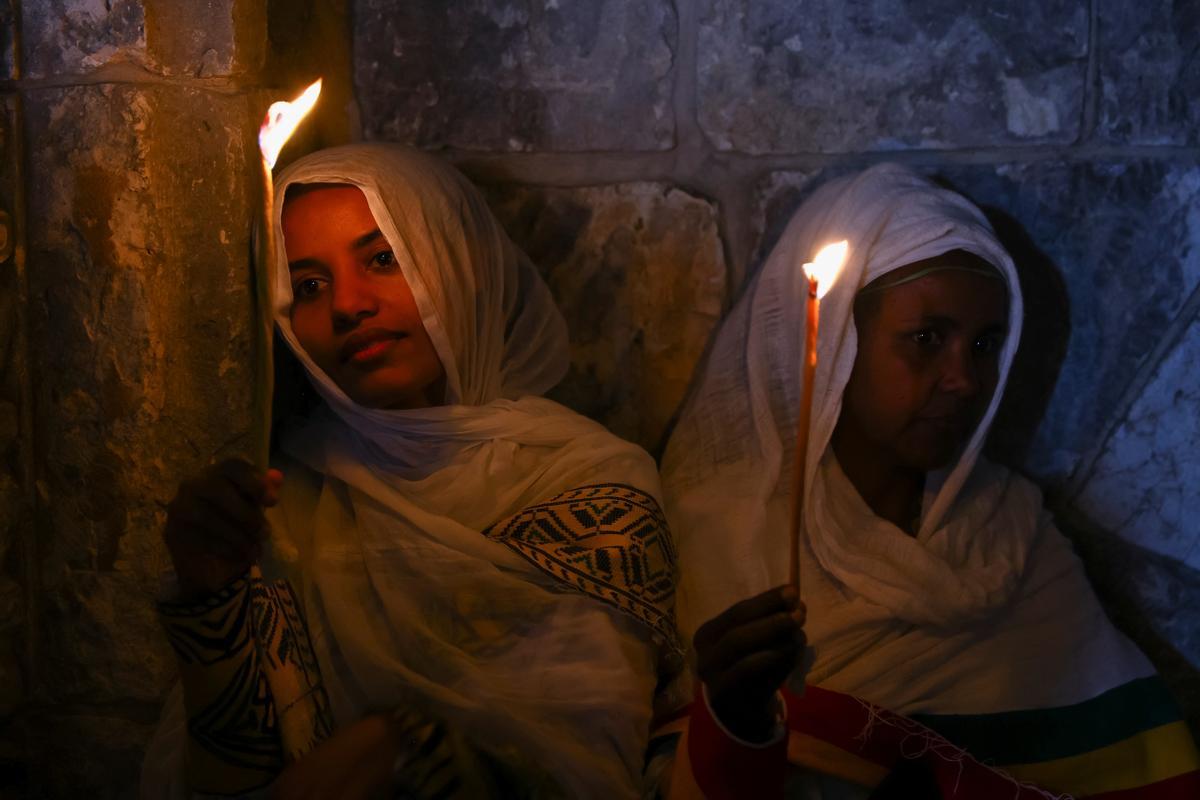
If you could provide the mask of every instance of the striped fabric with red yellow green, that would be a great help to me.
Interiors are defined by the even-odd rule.
[[[684,733],[676,751],[671,798],[707,797],[711,800],[740,795],[739,788],[753,787],[762,796],[783,796],[783,777],[768,762],[773,758],[866,787],[877,787],[902,761],[918,761],[947,799],[1010,800],[1063,797],[1097,800],[1179,800],[1200,798],[1200,760],[1192,737],[1163,681],[1154,676],[1134,679],[1083,702],[1059,707],[980,714],[901,716],[842,693],[810,685],[802,697],[786,692],[788,730],[786,746],[750,750],[723,735],[700,699],[692,705],[690,717],[665,726],[659,735]]]
[[[1200,758],[1190,732],[1167,688],[1157,676],[1135,679],[1085,701],[1067,706],[983,714],[897,716],[847,695],[811,686],[802,697],[789,696],[789,760],[869,786],[877,784],[900,757],[910,757],[919,752],[938,776],[944,771],[958,783],[958,796],[975,797],[1014,796],[1014,782],[1035,786],[1049,794],[1104,800],[1200,798]],[[982,785],[964,793],[963,781],[980,781]],[[946,797],[954,796],[953,787],[942,786]]]

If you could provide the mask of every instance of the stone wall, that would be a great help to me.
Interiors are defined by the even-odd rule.
[[[0,208],[12,221],[0,246],[0,797],[133,797],[142,749],[175,671],[151,613],[158,572],[167,563],[158,538],[165,505],[180,478],[218,456],[247,451],[250,420],[249,221],[257,190],[253,135],[266,104],[323,74],[326,95],[288,155],[353,138],[400,140],[443,151],[483,185],[500,217],[545,273],[572,325],[573,368],[555,396],[657,451],[711,331],[800,200],[827,177],[890,158],[939,175],[987,207],[1019,258],[1031,305],[1026,342],[994,451],[1043,482],[1117,619],[1154,656],[1195,716],[1200,712],[1200,551],[1196,517],[1200,264],[1200,88],[1200,9],[1194,0],[1132,4],[1112,0],[1008,1],[977,10],[949,2],[730,0],[270,0],[0,0]]]
[[[707,284],[706,303],[729,303],[804,197],[827,178],[883,160],[900,161],[939,177],[983,205],[1017,257],[1030,309],[1022,350],[991,447],[994,455],[1040,480],[1061,523],[1073,536],[1113,616],[1157,660],[1195,721],[1200,721],[1200,463],[1195,366],[1200,352],[1200,60],[1200,6],[1193,0],[963,3],[847,0],[515,0],[445,4],[434,0],[354,0],[354,75],[362,138],[403,141],[443,152],[490,189],[501,217],[546,271],[567,308],[576,364],[558,396],[653,450],[660,445],[686,371],[711,325],[708,304],[686,331],[671,321],[695,313],[697,281]],[[675,370],[646,369],[653,349]],[[630,198],[659,196],[658,214]]]
[[[253,352],[249,258],[250,217],[259,193],[256,130],[269,101],[293,94],[321,63],[346,59],[348,40],[343,6],[334,0],[271,9],[256,0],[50,0],[20,4],[0,1],[4,75],[0,88],[0,209],[14,218],[15,253],[0,264],[0,652],[0,798],[135,797],[142,753],[176,669],[152,610],[160,573],[168,564],[159,538],[165,507],[181,478],[219,457],[250,452]],[[308,131],[306,146],[338,141],[349,84],[348,62],[335,71],[326,119]],[[310,26],[333,11],[333,47],[315,46]],[[283,40],[292,58],[277,54]]]

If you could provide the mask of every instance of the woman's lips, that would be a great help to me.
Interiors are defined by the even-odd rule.
[[[352,352],[348,359],[349,363],[360,364],[372,361],[380,357],[395,344],[395,338],[388,338],[375,341],[363,347]]]
[[[381,357],[389,351],[404,334],[390,331],[370,331],[352,335],[343,346],[339,354],[343,363],[358,364],[367,364]]]

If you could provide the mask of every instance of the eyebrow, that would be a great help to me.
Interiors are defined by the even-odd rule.
[[[288,265],[289,272],[293,272],[305,269],[320,269],[324,267],[323,263],[319,259],[306,258],[289,262]]]
[[[355,239],[352,244],[352,249],[360,249],[374,242],[378,239],[382,237],[382,233],[380,229],[376,228],[374,230]]]
[[[373,243],[382,237],[382,231],[377,228],[372,231],[365,234],[353,240],[351,244],[352,249],[357,250],[367,246]],[[321,268],[325,265],[318,259],[306,258],[293,261],[288,263],[289,272],[293,272],[299,270],[309,268]]]

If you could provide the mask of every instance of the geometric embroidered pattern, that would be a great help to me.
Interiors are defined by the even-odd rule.
[[[266,581],[256,569],[252,571],[251,591],[255,639],[260,659],[260,668],[269,685],[278,720],[279,733],[287,761],[296,761],[332,734],[332,713],[300,603],[290,583],[286,580]]]
[[[276,712],[253,635],[250,580],[242,576],[196,603],[159,602],[157,610],[170,643],[178,657],[189,715],[189,784],[193,790],[217,793],[244,791],[268,784],[284,766]]]
[[[268,784],[288,762],[296,760],[332,734],[332,714],[298,599],[287,580],[268,582],[256,568],[196,603],[159,602],[159,616],[178,658],[188,712],[189,748],[188,768],[190,789],[207,794],[236,794]]]
[[[676,580],[676,554],[664,515],[656,500],[645,492],[624,484],[606,483],[575,488],[543,502],[528,507],[483,531],[489,539],[502,543],[569,588],[605,602],[649,626],[676,653],[680,648],[673,612]]]

